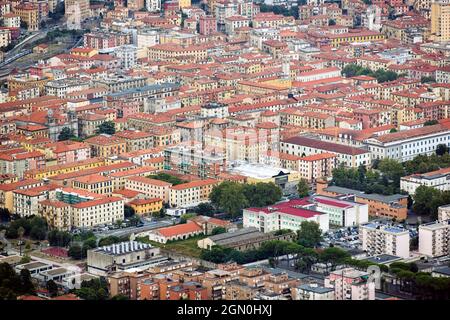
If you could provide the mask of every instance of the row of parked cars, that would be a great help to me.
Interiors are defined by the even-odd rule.
[[[336,244],[350,248],[356,248],[360,245],[359,232],[358,227],[347,227],[328,231],[324,235],[323,239],[326,244]]]
[[[115,230],[130,227],[132,226],[129,219],[125,219],[120,225],[114,224],[106,224],[98,225],[92,228],[86,229],[76,229],[71,232],[74,234],[78,234],[82,232],[87,230],[95,232],[105,232],[111,230]],[[135,226],[140,227],[144,225],[141,221]]]

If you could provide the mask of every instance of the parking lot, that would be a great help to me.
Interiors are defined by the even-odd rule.
[[[323,247],[327,247],[331,244],[339,246],[344,248],[351,249],[360,249],[362,245],[361,241],[359,237],[359,229],[358,225],[353,227],[348,227],[331,229],[324,234],[322,243],[321,243]],[[410,239],[418,237],[418,228],[412,225],[394,224],[397,228],[408,230],[410,234]],[[381,222],[388,223],[388,221],[378,221]]]
[[[331,229],[323,235],[323,240],[322,245],[327,248],[331,244],[336,245],[350,249],[356,249],[361,246],[361,242],[359,238],[359,231],[358,227],[349,227],[345,228]]]

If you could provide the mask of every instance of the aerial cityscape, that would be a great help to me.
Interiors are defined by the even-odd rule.
[[[450,300],[450,0],[0,0],[0,300],[260,300]]]

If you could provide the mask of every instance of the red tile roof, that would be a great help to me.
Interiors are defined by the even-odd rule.
[[[157,229],[156,232],[160,234],[162,236],[167,238],[179,235],[182,235],[192,233],[198,233],[203,231],[203,230],[200,226],[193,222],[189,221],[187,223],[183,224],[179,224],[174,226]]]
[[[109,203],[115,203],[113,202],[123,201],[123,199],[119,197],[105,197],[103,198],[97,199],[83,202],[75,204],[72,205],[72,207],[80,209],[85,208],[101,205]]]

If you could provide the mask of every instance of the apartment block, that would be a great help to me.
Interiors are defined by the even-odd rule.
[[[117,197],[103,197],[103,198],[72,204],[73,226],[77,228],[83,228],[91,227],[102,224],[110,224],[124,219],[124,199]]]
[[[375,223],[368,223],[360,226],[359,231],[362,244],[362,249],[368,253],[368,255],[387,254],[405,258],[410,258],[410,238],[409,231],[401,228],[387,225],[383,225]]]
[[[302,157],[324,153],[333,153],[337,155],[337,164],[342,164],[348,167],[359,167],[360,165],[367,166],[371,165],[371,153],[367,150],[319,140],[304,136],[296,136],[282,140],[280,144],[280,151],[286,154],[298,156]]]
[[[402,177],[400,181],[400,189],[406,191],[409,195],[414,195],[416,190],[420,186],[425,186],[433,188],[441,191],[445,191],[450,190],[450,168],[445,168],[434,171],[426,173],[421,174],[419,173],[408,176]]]
[[[208,201],[210,194],[214,186],[220,182],[218,180],[210,179],[205,180],[199,180],[177,185],[170,188],[170,197],[169,204],[173,207],[193,207],[197,205],[202,202]]]
[[[367,281],[369,274],[352,268],[344,268],[346,269],[337,270],[330,273],[330,275],[325,278],[325,288],[334,288],[334,292],[335,300],[375,300],[375,283]]]
[[[446,220],[442,221],[439,221],[423,224],[419,226],[419,253],[431,257],[438,257],[448,255],[450,254],[450,220]]]
[[[151,198],[159,198],[163,200],[163,202],[168,203],[170,198],[170,189],[172,185],[170,183],[154,179],[143,177],[128,177],[125,182],[125,189],[137,191],[146,195]]]
[[[435,40],[441,42],[450,40],[450,1],[446,0],[440,0],[431,2],[431,33]]]

